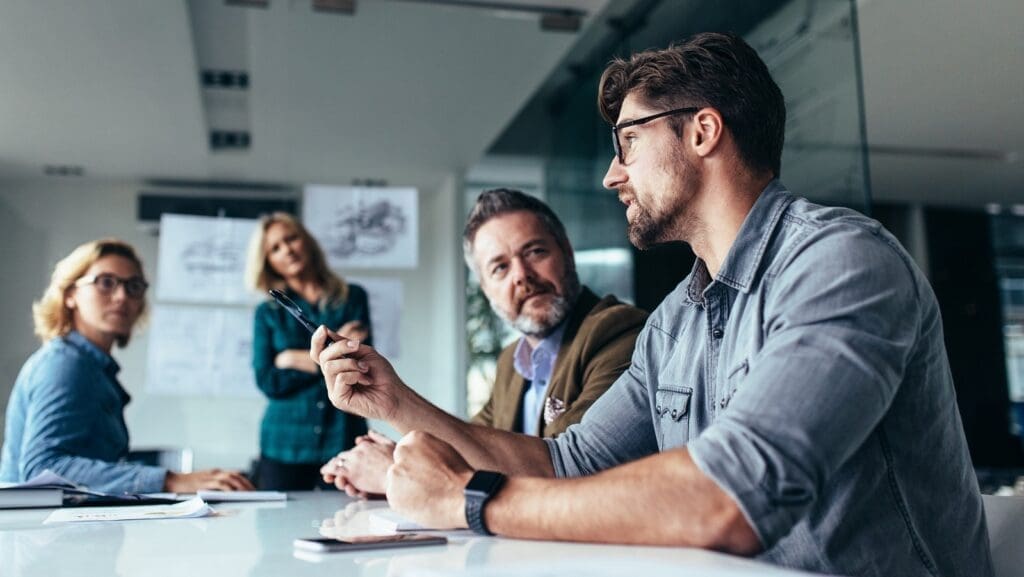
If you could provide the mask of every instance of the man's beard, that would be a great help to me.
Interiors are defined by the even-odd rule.
[[[635,215],[633,219],[628,222],[628,238],[635,247],[641,250],[646,250],[652,246],[665,241],[666,232],[674,215],[670,214],[663,214],[656,217],[643,206],[638,203],[634,196]]]
[[[665,166],[665,170],[672,172],[673,179],[682,189],[676,192],[676,204],[656,215],[641,203],[635,189],[629,184],[624,185],[624,189],[628,191],[628,196],[633,197],[634,218],[628,222],[627,231],[630,242],[638,249],[645,250],[655,245],[676,240],[684,240],[692,217],[689,213],[687,204],[699,186],[699,177],[692,163],[682,154],[675,163]]]
[[[519,332],[527,336],[543,339],[549,335],[567,318],[573,307],[580,290],[579,280],[574,270],[566,273],[562,284],[566,293],[562,295],[555,295],[553,284],[535,285],[539,290],[532,290],[525,299],[537,294],[547,294],[551,296],[551,303],[538,315],[529,315],[521,313],[513,319],[489,302],[492,310],[507,323]]]

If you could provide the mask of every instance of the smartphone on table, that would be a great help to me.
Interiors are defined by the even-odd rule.
[[[295,302],[282,292],[271,288],[268,292],[274,299],[281,306],[288,312],[303,326],[308,330],[311,335],[316,331],[318,327],[302,313],[301,309]],[[329,335],[326,340],[328,344],[335,342]]]
[[[293,546],[298,550],[320,553],[358,551],[447,544],[447,538],[443,536],[412,533],[404,533],[393,535],[382,535],[350,536],[343,538],[307,538],[294,540]]]

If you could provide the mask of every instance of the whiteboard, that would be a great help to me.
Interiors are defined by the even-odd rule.
[[[244,277],[249,239],[258,225],[257,220],[245,219],[164,214],[161,218],[156,300],[190,303],[255,304],[264,297],[246,289]]]
[[[401,281],[397,279],[373,277],[347,277],[348,282],[360,285],[367,291],[368,295],[373,336],[374,348],[390,361],[394,362],[400,356],[400,340],[399,335],[403,296],[403,286]]]
[[[252,367],[253,307],[212,307],[189,305],[155,304],[152,309],[147,356],[146,392],[165,395],[252,398],[262,398],[256,386]]]
[[[418,261],[418,213],[417,192],[416,188],[369,188],[308,185],[304,189],[303,212],[303,223],[321,245],[331,267],[336,269],[359,268],[416,268]]]

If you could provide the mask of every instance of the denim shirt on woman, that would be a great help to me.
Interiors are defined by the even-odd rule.
[[[131,398],[115,378],[120,368],[113,358],[77,332],[72,331],[68,335],[52,339],[30,357],[19,373],[7,407],[4,442],[0,462],[0,482],[23,482],[48,469],[76,483],[98,491],[118,494],[123,493],[158,492],[163,490],[166,472],[163,468],[124,463],[129,447],[129,437],[122,411]]]
[[[761,559],[781,565],[835,575],[985,577],[993,574],[982,502],[966,445],[945,350],[939,308],[929,284],[903,248],[880,224],[851,210],[819,206],[793,196],[775,181],[760,194],[714,280],[701,260],[651,316],[638,339],[630,367],[575,427],[548,443],[558,476],[586,475],[657,452],[686,447],[697,466],[736,502],[763,544]],[[688,503],[664,503],[685,513]]]

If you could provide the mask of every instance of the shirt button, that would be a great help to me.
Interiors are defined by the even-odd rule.
[[[316,403],[316,407],[321,410],[325,408],[325,404],[323,401],[319,401]]]
[[[720,404],[720,408],[724,409],[727,405],[728,404],[726,399],[724,398],[723,397],[720,401],[719,406]]]
[[[713,338],[717,339],[721,339],[724,333],[722,329],[718,328],[715,328],[712,333]]]
[[[319,435],[322,431],[322,427],[318,426],[314,426],[313,430],[315,434]]]
[[[678,415],[678,411],[676,410],[672,410],[671,413],[672,418],[676,419]]]

